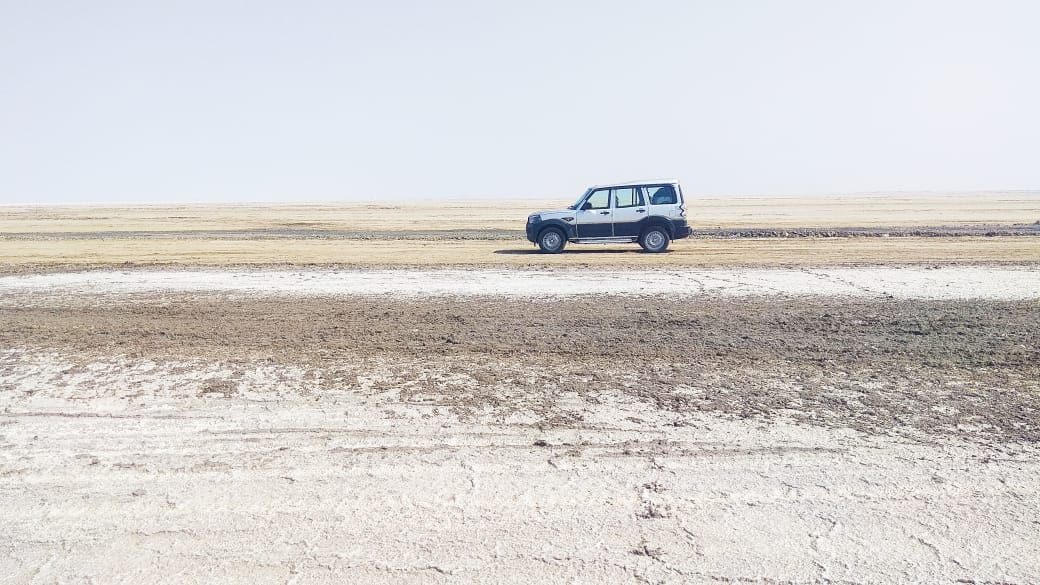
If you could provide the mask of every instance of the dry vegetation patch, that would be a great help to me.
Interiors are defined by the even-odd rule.
[[[1040,263],[1040,192],[1007,193],[850,195],[721,199],[689,197],[689,218],[697,239],[676,242],[670,255],[642,255],[635,246],[571,246],[566,254],[550,257],[538,255],[523,235],[526,216],[535,210],[563,206],[572,199],[536,200],[261,205],[99,206],[0,207],[0,271],[11,272],[104,266],[336,265],[341,266],[680,266],[905,263]]]

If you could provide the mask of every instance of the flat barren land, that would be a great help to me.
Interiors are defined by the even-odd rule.
[[[414,266],[608,266],[627,267],[760,265],[779,266],[897,263],[1040,263],[1040,192],[835,196],[771,198],[689,199],[689,218],[695,237],[675,242],[665,256],[642,255],[636,246],[572,245],[565,255],[541,256],[523,234],[527,215],[535,210],[565,207],[573,197],[556,200],[287,205],[209,205],[93,207],[0,207],[0,270],[10,271],[109,266]]]
[[[917,196],[703,202],[690,208],[699,235],[658,256],[629,247],[573,247],[560,256],[537,256],[519,231],[531,206],[460,205],[455,212],[424,206],[111,208],[3,208],[0,219],[0,583],[1040,583],[1040,235],[1040,201],[1033,193]]]

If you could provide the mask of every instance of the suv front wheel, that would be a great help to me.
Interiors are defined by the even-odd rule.
[[[651,227],[644,231],[639,240],[639,244],[646,252],[655,253],[663,252],[669,247],[670,239],[666,231],[660,227]]]
[[[566,244],[566,239],[562,231],[556,228],[547,228],[539,234],[538,242],[538,246],[543,253],[547,253],[554,254],[562,252]]]

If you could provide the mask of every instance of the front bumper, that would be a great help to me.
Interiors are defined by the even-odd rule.
[[[537,242],[537,234],[540,223],[532,223],[528,222],[526,225],[526,235],[528,240],[533,243]]]

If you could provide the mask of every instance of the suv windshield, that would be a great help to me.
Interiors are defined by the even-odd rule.
[[[574,203],[566,208],[572,210],[577,209],[582,202],[588,195],[593,189],[589,189],[581,195]]]

